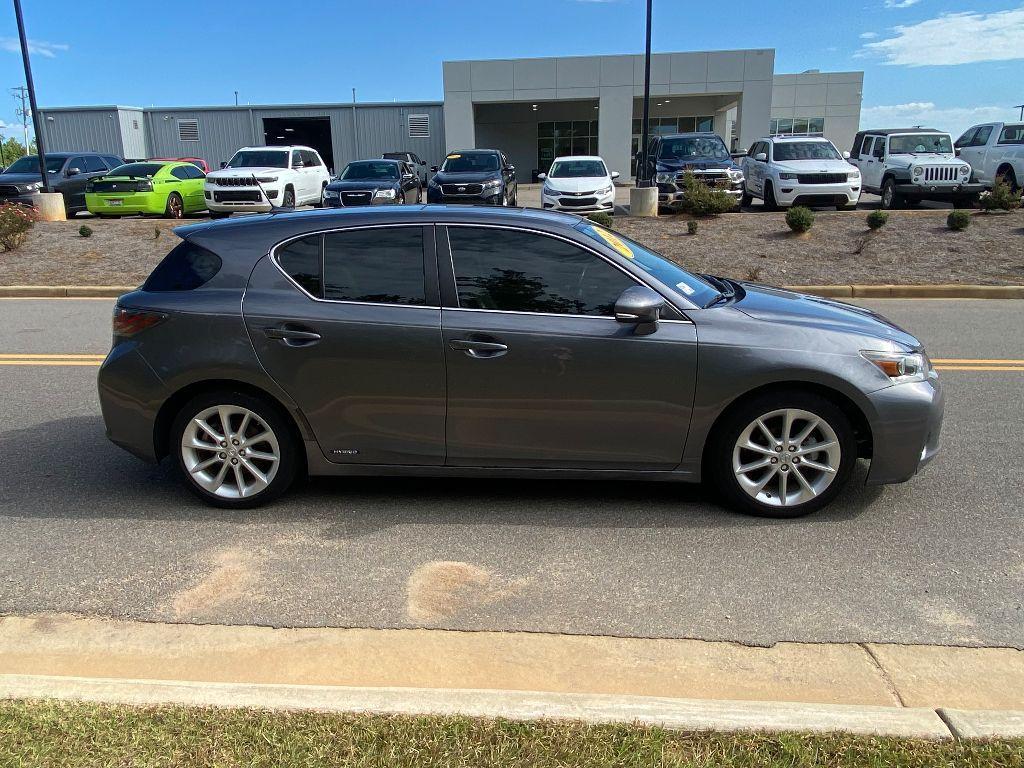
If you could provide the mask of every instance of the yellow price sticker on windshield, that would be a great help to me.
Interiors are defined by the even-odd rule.
[[[633,251],[619,238],[611,232],[597,225],[593,226],[594,231],[614,249],[622,255],[633,260],[634,256]]]
[[[461,157],[461,154],[449,154],[446,159],[457,159]]]

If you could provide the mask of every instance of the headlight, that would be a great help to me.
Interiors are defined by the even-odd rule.
[[[25,188],[27,192],[34,192],[40,190],[43,186],[41,182],[34,183],[28,184]]]
[[[324,190],[324,198],[337,198],[340,196],[338,191],[334,190]]]
[[[377,189],[374,194],[374,198],[391,199],[395,199],[396,194],[394,189]]]
[[[883,375],[895,383],[901,383],[923,381],[928,377],[932,369],[927,356],[921,353],[884,352],[869,350],[861,350],[860,355],[877,367]]]
[[[428,182],[427,187],[440,188],[440,184],[437,182],[435,178],[431,178]]]
[[[613,191],[613,185],[608,185],[608,186],[600,189],[596,191],[596,195],[603,196],[609,194]]]
[[[502,184],[503,183],[501,179],[494,179],[486,181],[482,184],[483,189],[492,189],[496,190],[501,188]]]
[[[743,172],[737,169],[733,169],[728,171],[729,178],[733,181],[739,181],[743,179]]]
[[[545,183],[542,188],[542,193],[549,196],[556,197],[560,195],[560,192],[552,188]]]
[[[860,179],[861,174],[860,174],[859,170],[855,170],[848,173],[848,180],[852,181]]]
[[[262,184],[271,183],[275,183],[278,181],[278,177],[257,177],[257,181]]]
[[[971,171],[971,170],[970,166],[964,165],[960,167],[960,174],[964,176],[970,175]]]
[[[798,180],[798,174],[794,173],[779,173],[779,179],[785,181],[787,180],[792,181]]]
[[[674,173],[656,173],[656,183],[670,184],[674,182]]]
[[[915,166],[913,169],[913,175],[915,178],[920,176],[923,172],[923,167],[919,166]]]

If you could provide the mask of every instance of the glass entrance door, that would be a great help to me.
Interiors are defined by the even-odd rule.
[[[547,173],[555,157],[575,155],[598,155],[598,120],[587,120],[585,121],[551,121],[538,123],[537,137],[538,135],[538,171]]]

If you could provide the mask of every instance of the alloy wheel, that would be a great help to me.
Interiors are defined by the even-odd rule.
[[[732,469],[737,482],[746,494],[760,503],[775,507],[791,507],[805,503],[819,496],[833,483],[840,469],[842,454],[838,435],[825,419],[811,412],[800,409],[778,409],[756,418],[740,433],[733,450]]]
[[[185,470],[196,484],[211,494],[226,499],[240,499],[254,496],[268,487],[276,475],[281,462],[281,449],[277,438],[269,424],[255,412],[238,405],[219,405],[204,409],[190,420],[182,435],[181,454]]]

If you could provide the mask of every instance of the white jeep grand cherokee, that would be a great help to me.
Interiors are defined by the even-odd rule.
[[[240,148],[223,169],[207,174],[204,189],[206,204],[212,218],[227,216],[234,212],[268,212],[277,208],[291,208],[309,204],[322,205],[323,192],[330,180],[330,175],[319,154],[311,148],[302,146],[266,146]]]
[[[754,197],[762,199],[767,210],[797,205],[814,206],[831,206],[851,210],[856,207],[861,191],[861,176],[859,170],[851,165],[828,139],[815,137],[768,137],[755,142],[741,163],[745,180],[741,205],[748,206]]]

